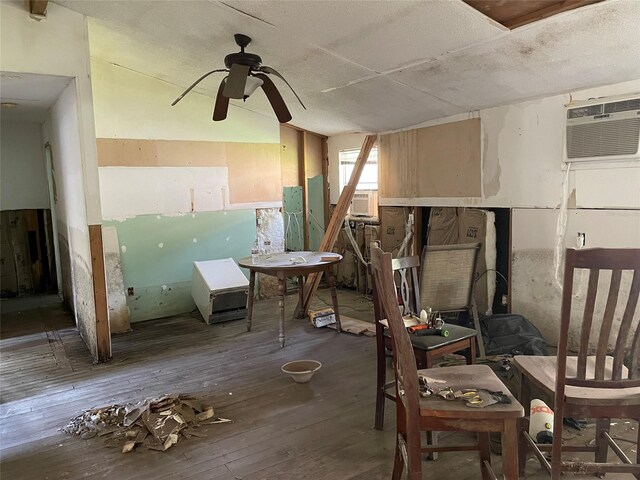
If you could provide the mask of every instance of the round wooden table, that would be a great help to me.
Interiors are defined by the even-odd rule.
[[[293,277],[298,277],[299,287],[299,304],[294,316],[302,317],[306,312],[301,311],[304,297],[304,276],[316,272],[326,272],[331,294],[333,306],[335,314],[337,331],[341,332],[341,328],[333,267],[343,259],[342,255],[330,252],[316,252],[300,251],[293,252],[258,255],[255,261],[251,256],[240,259],[238,263],[241,267],[249,269],[250,273],[248,304],[247,330],[250,331],[252,324],[255,278],[256,272],[276,277],[278,281],[279,309],[280,313],[279,324],[279,338],[280,346],[283,347],[285,342],[284,327],[284,307],[285,285],[286,278]]]

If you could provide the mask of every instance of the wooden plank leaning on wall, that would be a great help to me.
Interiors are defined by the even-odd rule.
[[[334,210],[327,227],[319,249],[321,251],[331,251],[337,239],[355,191],[370,152],[377,139],[376,135],[368,135],[364,141],[357,159],[351,176],[348,183],[342,191],[337,204]],[[320,283],[321,277],[321,273],[315,273],[308,276],[304,287],[303,298],[303,304],[296,307],[296,311],[299,317],[307,316],[311,300]]]
[[[105,362],[111,359],[112,354],[111,349],[111,339],[108,313],[106,283],[106,279],[101,225],[88,225],[91,257],[96,323],[97,356],[98,362]]]

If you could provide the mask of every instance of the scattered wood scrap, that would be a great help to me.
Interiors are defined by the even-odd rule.
[[[375,328],[375,324],[361,320],[341,315],[340,314],[341,320],[342,331],[356,335],[372,336],[376,336]],[[329,324],[328,328],[336,329],[336,324]]]
[[[177,443],[180,438],[205,437],[205,434],[196,430],[201,425],[217,423],[228,423],[232,420],[214,417],[214,410],[212,406],[204,404],[194,396],[182,394],[168,394],[156,399],[146,400],[134,404],[114,405],[88,410],[73,418],[61,430],[72,435],[77,435],[84,439],[96,437],[105,437],[105,446],[122,448],[122,453],[129,453],[139,446],[149,449],[164,451]]]

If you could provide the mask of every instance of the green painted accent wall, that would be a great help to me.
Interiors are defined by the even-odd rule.
[[[250,254],[251,247],[256,237],[256,210],[234,210],[230,211],[202,212],[177,216],[143,215],[121,221],[104,221],[102,225],[115,227],[118,232],[122,269],[125,288],[134,287],[134,295],[127,297],[131,323],[190,312],[196,307],[191,297],[191,283],[194,261],[233,258],[237,260]]]
[[[283,205],[284,217],[285,239],[285,249],[288,251],[300,251],[304,250],[304,216],[302,210],[302,186],[296,186],[292,187],[283,187]]]
[[[307,180],[308,203],[309,219],[309,250],[314,251],[318,251],[324,234],[324,193],[323,189],[324,183],[324,179],[322,175],[318,175]]]

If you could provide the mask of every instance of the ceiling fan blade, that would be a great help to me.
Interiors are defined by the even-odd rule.
[[[219,72],[226,72],[229,70],[223,69],[217,69],[212,71],[211,71],[203,75],[199,78],[180,95],[171,105],[171,106],[175,106],[183,97],[191,91],[194,87],[208,76],[214,73]]]
[[[306,107],[303,103],[300,98],[295,91],[287,81],[281,74],[271,67],[266,66],[262,66],[260,70],[263,72],[268,74],[272,74],[278,77],[286,83],[286,84],[291,90],[302,106],[306,111]]]
[[[223,90],[226,83],[226,79],[223,79],[220,84],[217,94],[213,114],[212,121],[221,121],[226,119],[228,110],[229,99],[223,95]]]
[[[290,121],[292,117],[281,95],[274,84],[268,76],[263,74],[255,74],[254,76],[262,80],[263,84],[261,86],[271,105],[280,123],[286,123]]]
[[[244,98],[244,94],[245,86],[250,68],[249,66],[238,64],[233,64],[230,69],[230,72],[224,88],[223,93],[227,98],[242,99]]]

